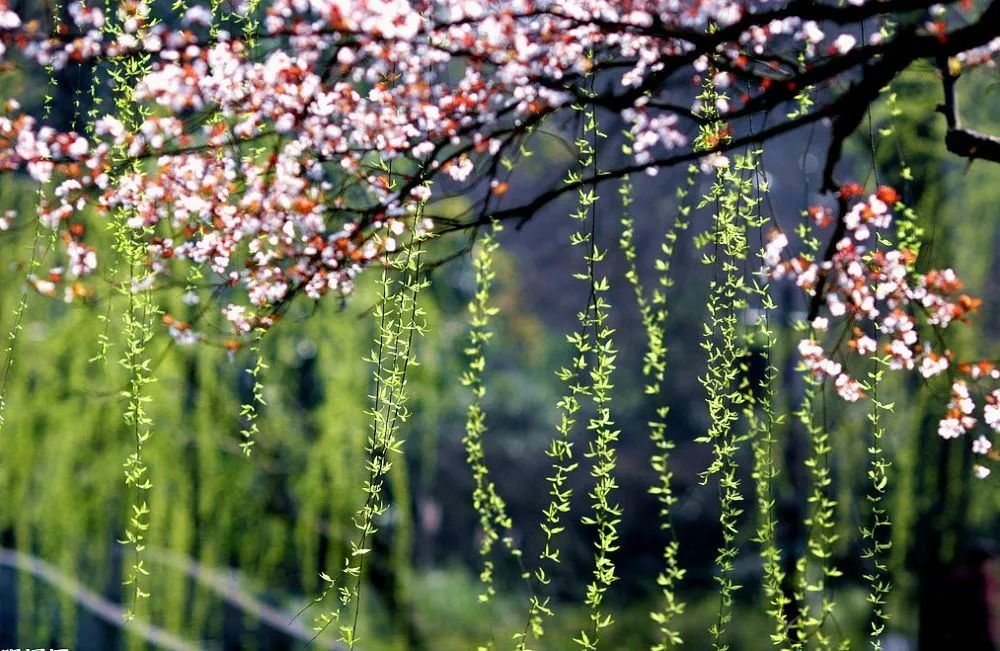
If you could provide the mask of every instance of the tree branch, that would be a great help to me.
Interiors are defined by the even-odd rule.
[[[955,85],[959,75],[954,74],[949,61],[947,57],[939,57],[938,66],[942,76],[942,83],[945,102],[936,109],[944,115],[948,128],[945,139],[945,144],[948,151],[959,156],[972,160],[978,158],[1000,163],[1000,138],[972,130],[962,128],[959,108],[955,91]]]

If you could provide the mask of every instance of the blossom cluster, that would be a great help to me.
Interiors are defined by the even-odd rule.
[[[756,86],[736,99],[717,93],[718,117],[774,92],[789,93],[791,77],[814,64],[882,42],[877,30],[860,43],[849,22],[806,20],[765,0],[575,0],[559,3],[512,0],[269,0],[239,5],[238,16],[257,11],[261,23],[226,20],[217,6],[191,5],[174,17],[156,15],[148,0],[122,2],[107,16],[97,3],[70,1],[65,22],[26,21],[0,0],[0,64],[45,66],[57,69],[75,65],[110,66],[121,60],[146,62],[134,80],[133,99],[146,109],[124,123],[113,115],[99,116],[86,134],[57,132],[8,102],[0,113],[0,171],[23,170],[47,187],[38,212],[42,225],[57,231],[64,250],[46,276],[31,279],[40,292],[72,300],[92,293],[82,282],[101,262],[88,242],[86,224],[93,214],[117,215],[146,249],[147,271],[134,288],[152,287],[170,275],[179,262],[194,265],[243,293],[221,308],[237,334],[268,326],[294,296],[350,292],[356,274],[395,251],[405,233],[420,234],[434,227],[421,210],[438,187],[451,188],[489,173],[532,124],[581,100],[587,80],[599,75],[618,91],[612,99],[632,129],[636,160],[654,170],[658,153],[690,145],[690,133],[705,110],[691,91],[710,70],[705,34],[726,33],[710,46],[714,86],[726,90],[740,77]],[[803,62],[800,71],[760,65],[771,55]],[[186,325],[172,320],[169,328],[185,342],[197,338]],[[986,46],[969,55],[970,62],[990,62],[992,51]],[[491,196],[500,196],[509,187],[494,176],[489,183]],[[671,80],[687,75],[691,81],[675,93]],[[703,164],[724,160],[718,152],[708,153]],[[935,25],[948,22],[932,12],[927,17]]]
[[[936,351],[930,337],[943,343],[943,332],[954,324],[964,322],[980,307],[982,301],[963,293],[963,284],[952,269],[933,269],[921,274],[916,271],[914,253],[906,248],[892,248],[893,211],[903,209],[897,190],[884,185],[869,195],[859,184],[849,183],[839,188],[838,213],[825,206],[811,206],[805,214],[815,227],[828,228],[837,223],[826,255],[821,260],[810,254],[788,255],[789,237],[778,229],[770,232],[763,254],[769,278],[793,280],[811,300],[815,317],[808,323],[810,334],[800,342],[797,348],[803,364],[816,378],[831,379],[838,396],[851,403],[864,397],[863,385],[847,370],[851,358],[866,358],[880,353],[890,371],[916,371],[925,379],[940,375],[951,377],[951,397],[945,417],[939,423],[938,433],[947,440],[971,432],[977,425],[975,400],[970,392],[969,382],[1000,381],[1000,372],[990,362],[956,363],[950,350],[941,346]],[[1000,432],[1000,388],[986,398],[983,418],[994,432]],[[837,345],[829,352],[822,342],[830,327],[830,317],[817,315],[821,304],[831,316],[846,322],[844,334],[837,337]],[[991,444],[985,436],[979,436],[972,445],[976,454],[989,455]],[[985,466],[976,465],[976,473],[984,477],[989,471]]]

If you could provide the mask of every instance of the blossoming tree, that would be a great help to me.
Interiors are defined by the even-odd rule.
[[[0,64],[4,70],[89,71],[89,108],[74,131],[51,127],[48,104],[32,113],[17,96],[1,98],[0,171],[28,175],[38,186],[37,212],[0,216],[0,230],[25,228],[36,234],[25,261],[26,287],[6,349],[4,387],[15,357],[20,319],[34,295],[81,303],[115,291],[128,298],[120,323],[129,345],[122,357],[131,374],[125,419],[135,427],[137,447],[126,463],[126,481],[138,494],[125,538],[137,553],[127,580],[143,598],[148,475],[141,446],[155,426],[144,412],[143,388],[152,374],[145,343],[163,291],[201,308],[197,322],[163,312],[162,327],[181,345],[254,346],[295,302],[348,297],[361,274],[382,274],[384,291],[376,366],[368,494],[354,556],[341,572],[326,574],[320,628],[333,623],[351,647],[357,633],[340,612],[356,600],[377,518],[388,508],[381,485],[405,410],[405,378],[411,338],[421,331],[418,293],[424,282],[421,261],[430,240],[488,231],[475,252],[479,289],[472,306],[472,364],[465,380],[475,391],[466,438],[488,559],[496,542],[520,556],[483,455],[482,364],[489,333],[492,256],[502,224],[522,224],[564,197],[576,197],[579,229],[571,242],[583,251],[589,302],[571,339],[577,354],[560,375],[568,388],[553,446],[552,505],[543,517],[544,551],[523,573],[532,593],[527,625],[514,644],[524,650],[542,635],[550,606],[542,594],[557,554],[567,477],[577,467],[569,441],[577,417],[588,412],[596,566],[586,599],[592,623],[575,638],[581,648],[596,648],[609,624],[603,596],[616,578],[615,428],[609,391],[615,356],[600,248],[592,229],[598,206],[611,202],[627,214],[622,242],[647,335],[647,390],[656,396],[666,365],[665,297],[645,289],[634,264],[632,178],[684,165],[713,186],[697,207],[712,212],[712,229],[698,237],[719,269],[704,343],[710,362],[702,378],[713,426],[703,439],[714,452],[704,480],[719,479],[724,527],[733,532],[741,511],[736,456],[745,428],[761,437],[775,417],[769,405],[740,382],[739,368],[750,337],[774,339],[766,320],[740,322],[746,309],[773,310],[769,284],[789,281],[802,290],[809,306],[798,347],[802,370],[813,391],[827,383],[847,403],[870,398],[884,370],[948,377],[952,392],[937,433],[976,454],[975,475],[985,479],[995,458],[990,440],[1000,428],[1000,373],[989,361],[955,359],[943,334],[981,307],[952,270],[920,267],[920,232],[896,188],[841,180],[843,148],[900,74],[918,62],[929,62],[939,74],[948,152],[960,158],[1000,162],[1000,139],[963,126],[955,88],[965,70],[994,64],[1000,45],[1000,2],[689,0],[247,0],[203,5],[180,0],[168,11],[155,11],[146,0],[78,0],[35,17],[0,0]],[[765,592],[771,605],[777,647],[800,648],[823,641],[824,591],[835,571],[826,561],[830,540],[829,478],[817,469],[809,553],[798,568],[800,589],[791,589],[775,556],[773,503],[760,497]],[[779,228],[763,207],[768,185],[759,153],[772,139],[817,124],[829,134],[820,193],[793,232]],[[542,129],[576,122],[575,157],[559,184],[533,195],[517,187],[512,171]],[[885,467],[876,444],[872,465],[874,522],[868,527],[874,646],[886,615],[882,538]],[[675,593],[683,574],[669,546],[661,579],[665,606],[655,616],[665,649],[680,643],[672,621],[682,610]],[[726,533],[716,561],[723,608],[711,640],[724,649],[733,582],[734,534]],[[669,442],[662,413],[649,432],[660,451],[652,462],[663,479],[655,489],[668,524],[671,504]],[[624,129],[624,155],[610,155],[602,145],[610,124]],[[245,409],[247,453],[257,433],[252,418],[264,399],[257,391]],[[441,209],[457,193],[470,198],[469,208],[457,215]],[[827,438],[801,410],[821,459]],[[755,472],[765,482],[775,472],[761,452]],[[93,241],[108,226],[115,242],[107,252]],[[873,399],[874,429],[884,405]]]

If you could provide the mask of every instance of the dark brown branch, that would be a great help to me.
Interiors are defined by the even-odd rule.
[[[936,108],[945,117],[948,128],[945,139],[945,144],[948,151],[959,156],[972,160],[977,158],[1000,163],[1000,138],[987,134],[962,128],[955,87],[958,76],[952,72],[949,61],[945,56],[938,59],[938,66],[942,76],[942,83],[944,95],[944,103]]]
[[[946,134],[945,143],[949,152],[970,159],[982,159],[1000,163],[1000,138],[974,131],[962,129],[952,129]]]
[[[877,62],[864,68],[862,76],[842,97],[846,98],[845,111],[835,116],[832,133],[832,139],[823,173],[823,190],[829,192],[836,190],[838,185],[834,177],[834,168],[840,159],[845,140],[857,129],[869,107],[877,98],[882,89],[916,60],[929,57],[944,60],[960,52],[984,45],[997,36],[1000,19],[1000,0],[993,0],[975,23],[956,30],[942,38],[935,35],[918,34],[911,30],[903,32],[892,41],[893,45]],[[945,70],[946,79],[951,75]],[[952,119],[957,120],[957,114]]]

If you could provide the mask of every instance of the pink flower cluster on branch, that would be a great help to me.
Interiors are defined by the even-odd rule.
[[[532,126],[582,100],[622,114],[632,131],[638,163],[656,170],[659,153],[686,147],[703,111],[693,93],[711,61],[717,88],[746,88],[735,98],[720,95],[718,109],[724,121],[775,108],[811,85],[830,82],[881,55],[889,45],[878,29],[859,42],[857,25],[884,12],[924,10],[927,20],[920,37],[943,41],[956,34],[969,43],[968,63],[991,64],[997,44],[963,25],[963,12],[921,2],[855,0],[842,6],[792,1],[784,4],[753,0],[578,0],[560,3],[511,0],[263,0],[260,34],[236,34],[206,6],[193,6],[174,19],[154,15],[146,0],[130,0],[108,16],[91,3],[70,2],[67,22],[24,21],[0,0],[0,65],[105,67],[142,58],[147,68],[134,82],[134,97],[150,116],[128,126],[111,115],[100,117],[87,134],[57,132],[8,102],[0,115],[0,171],[23,171],[48,187],[38,211],[42,224],[59,232],[61,259],[35,287],[71,300],[92,293],[81,281],[99,262],[87,242],[87,222],[94,212],[119,215],[145,246],[148,271],[141,286],[154,286],[178,271],[179,261],[205,269],[221,284],[240,289],[222,311],[238,334],[269,325],[294,296],[350,292],[355,276],[396,249],[404,233],[433,229],[421,209],[440,189],[488,178],[484,208],[509,188],[495,173],[501,158],[521,143]],[[585,91],[585,81],[596,77],[607,87],[594,96]]]
[[[816,315],[810,322],[810,335],[799,343],[798,352],[807,370],[818,378],[831,380],[839,397],[851,403],[865,397],[862,384],[847,371],[852,360],[880,354],[890,371],[917,371],[925,380],[942,374],[952,378],[948,412],[939,424],[938,433],[947,440],[971,432],[977,425],[976,404],[968,385],[973,382],[997,384],[1000,373],[991,362],[955,363],[952,352],[943,346],[945,332],[954,324],[964,322],[979,309],[982,301],[962,292],[962,283],[951,268],[917,273],[915,253],[905,248],[893,248],[894,211],[904,209],[894,188],[883,186],[869,195],[857,184],[849,183],[839,189],[839,214],[824,206],[810,206],[806,215],[815,227],[826,229],[836,223],[826,258],[818,259],[814,254],[787,255],[788,235],[778,230],[771,231],[763,254],[769,278],[794,281],[817,306],[823,304],[831,317],[843,320],[845,329],[832,350],[825,348],[822,341],[830,326],[829,318]],[[1000,389],[995,389],[985,398],[984,419],[994,432],[1000,432]],[[988,439],[981,435],[972,443],[975,453],[987,455],[991,447]],[[984,476],[990,471],[982,465],[976,472]],[[935,351],[931,338],[942,343]]]

